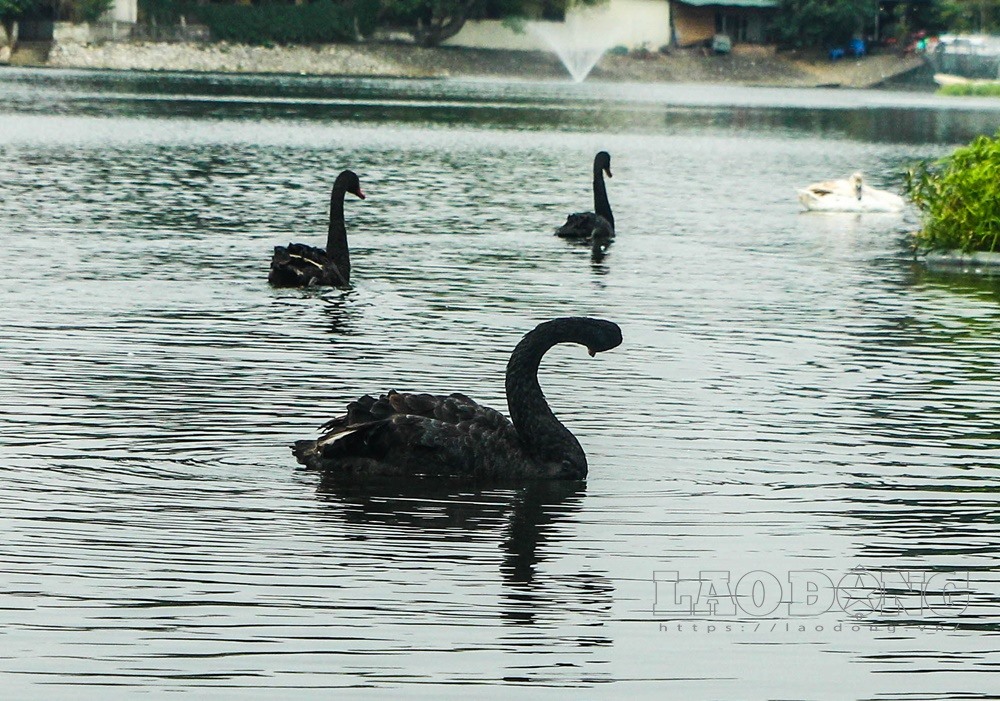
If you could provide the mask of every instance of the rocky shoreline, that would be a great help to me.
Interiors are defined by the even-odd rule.
[[[52,67],[126,70],[261,73],[421,78],[432,77],[497,77],[521,79],[562,79],[567,74],[555,56],[546,52],[490,50],[452,47],[427,48],[397,43],[372,43],[341,45],[264,47],[215,43],[106,42],[102,43],[58,43],[48,48],[47,55],[14,54],[11,63]],[[808,57],[780,54],[762,47],[742,47],[731,55],[717,56],[694,50],[676,50],[666,54],[650,52],[623,56],[606,54],[594,70],[591,79],[636,82],[719,82],[766,86],[795,87],[836,86],[866,88],[919,69],[922,59],[889,54],[833,63],[820,56]]]
[[[370,76],[377,77],[429,77],[436,74],[417,65],[407,65],[387,56],[357,50],[346,45],[272,47],[237,45],[222,43],[147,43],[62,44],[52,46],[45,65],[52,67],[126,70],[302,74]]]

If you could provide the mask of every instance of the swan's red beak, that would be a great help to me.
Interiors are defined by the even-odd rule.
[[[357,190],[353,192],[358,198],[362,200],[366,199],[366,197],[362,190],[359,187]]]
[[[611,178],[613,177],[612,174],[610,167],[608,167],[604,169],[605,172],[608,177]]]
[[[596,356],[596,352],[594,349],[590,348],[588,348],[588,352],[591,357],[595,357]]]

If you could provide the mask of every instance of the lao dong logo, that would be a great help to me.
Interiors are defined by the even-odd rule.
[[[694,577],[683,577],[680,571],[667,570],[654,572],[655,596],[653,614],[675,617],[811,617],[837,611],[856,619],[879,617],[921,618],[925,616],[950,617],[959,615],[967,608],[971,594],[968,572],[909,571],[905,570],[875,571],[859,567],[842,574],[813,570],[794,570],[779,574],[762,570],[739,573],[722,570],[702,570]]]

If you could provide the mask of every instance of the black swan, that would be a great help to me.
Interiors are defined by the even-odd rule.
[[[555,344],[569,342],[585,345],[591,355],[614,348],[622,342],[621,328],[611,321],[582,317],[567,317],[544,322],[523,337],[513,351],[506,369],[506,393],[511,420],[496,410],[481,405],[459,392],[446,396],[389,392],[376,399],[366,395],[348,405],[346,414],[333,419],[321,427],[325,434],[317,440],[300,440],[293,445],[293,452],[300,464],[348,478],[413,477],[461,477],[488,480],[583,479],[587,473],[587,458],[578,440],[552,413],[538,383],[537,374],[542,356]]]
[[[352,170],[344,170],[338,176],[333,186],[330,201],[330,217],[326,250],[302,244],[290,243],[287,247],[275,246],[268,279],[272,285],[279,287],[304,287],[316,285],[323,286],[348,287],[350,282],[350,261],[344,217],[344,203],[345,193],[349,192],[363,200],[365,196],[361,189],[358,176]]]
[[[563,238],[583,240],[606,247],[615,234],[615,224],[606,189],[603,174],[612,177],[609,152],[604,151],[596,153],[593,169],[594,212],[575,213],[568,216],[566,223],[555,231],[556,235]]]

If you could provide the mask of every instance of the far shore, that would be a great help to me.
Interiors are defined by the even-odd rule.
[[[522,79],[568,79],[567,72],[554,54],[536,51],[489,50],[454,47],[425,48],[401,43],[373,43],[270,47],[207,43],[108,42],[89,44],[21,45],[10,59],[12,65],[125,70],[260,73],[381,77],[488,77]],[[779,87],[832,87],[871,88],[916,75],[930,77],[921,57],[884,54],[833,62],[820,55],[808,56],[779,53],[768,47],[740,46],[731,55],[714,55],[696,49],[677,49],[665,54],[656,52],[622,55],[605,54],[591,74],[590,80],[622,82],[655,82],[724,83]]]

